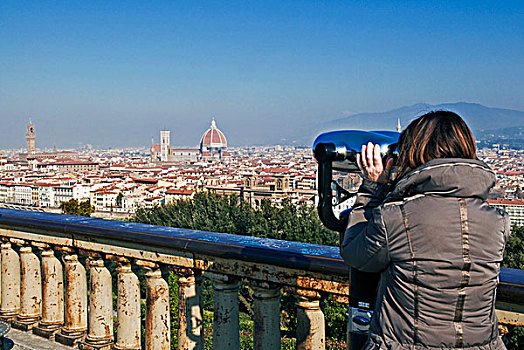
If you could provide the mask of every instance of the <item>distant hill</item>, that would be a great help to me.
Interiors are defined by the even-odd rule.
[[[475,135],[483,134],[487,131],[491,131],[496,134],[497,130],[524,126],[524,111],[488,107],[475,103],[458,102],[456,103],[447,103],[435,105],[420,103],[409,106],[401,107],[393,110],[377,113],[360,113],[318,124],[314,126],[310,125],[310,130],[306,131],[301,135],[293,135],[292,139],[296,140],[297,144],[310,145],[316,136],[320,133],[326,131],[345,129],[381,130],[395,130],[397,125],[397,119],[400,118],[402,128],[406,127],[410,121],[419,116],[430,111],[437,110],[449,110],[455,112],[465,119]]]

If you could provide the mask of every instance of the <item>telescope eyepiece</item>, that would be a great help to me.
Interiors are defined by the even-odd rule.
[[[317,144],[314,150],[314,154],[315,158],[318,162],[324,162],[341,161],[346,158],[347,148],[343,145],[336,145],[330,142],[322,142]]]

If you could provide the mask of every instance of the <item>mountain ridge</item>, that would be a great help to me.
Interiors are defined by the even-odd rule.
[[[402,125],[406,125],[415,118],[425,113],[436,110],[449,110],[455,112],[465,119],[472,130],[491,130],[508,127],[524,125],[524,112],[516,110],[485,106],[478,103],[460,102],[445,103],[434,105],[423,103],[418,103],[408,106],[399,107],[388,111],[380,112],[369,112],[353,114],[324,123],[330,126],[336,123],[344,123],[352,121],[361,121],[358,119],[368,118],[373,119],[373,123],[380,122],[384,122],[384,119],[393,120],[395,123],[390,126],[390,129],[396,126],[396,119],[400,117]],[[492,119],[494,113],[503,118],[496,120]],[[378,127],[373,124],[372,128]]]
[[[399,118],[403,129],[415,118],[428,112],[436,110],[447,110],[455,112],[463,118],[475,134],[491,130],[497,130],[507,128],[524,126],[524,111],[485,106],[480,103],[461,102],[443,103],[434,105],[426,103],[417,103],[412,105],[399,107],[388,111],[380,112],[369,112],[352,114],[344,117],[313,125],[313,124],[296,131],[301,133],[301,135],[297,133],[288,138],[295,144],[310,145],[318,134],[328,131],[350,129],[375,130],[396,130],[397,122]]]

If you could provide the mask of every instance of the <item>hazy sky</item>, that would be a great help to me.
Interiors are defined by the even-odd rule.
[[[16,1],[1,0],[0,10],[0,148],[24,147],[25,124],[31,117],[37,130],[37,147],[74,147],[88,143],[101,146],[149,145],[152,135],[158,142],[158,131],[164,127],[172,131],[172,144],[195,146],[213,116],[232,144],[256,143],[264,134],[281,133],[300,124],[339,118],[349,113],[382,111],[419,102],[434,104],[459,101],[476,102],[489,106],[524,110],[524,1],[304,1],[115,1]]]

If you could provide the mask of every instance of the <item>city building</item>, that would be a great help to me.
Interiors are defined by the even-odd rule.
[[[310,189],[300,189],[292,187],[292,183],[290,176],[287,172],[279,174],[245,174],[241,183],[234,183],[224,186],[206,186],[206,190],[225,195],[231,195],[236,196],[243,200],[247,201],[250,205],[256,208],[261,206],[264,200],[268,200],[271,203],[280,203],[284,198],[288,198],[295,202],[306,200],[313,204],[317,191]]]
[[[52,158],[57,159],[78,159],[79,153],[75,151],[53,151],[51,152],[38,152],[30,154],[24,153],[20,153],[19,157],[21,161],[28,162],[34,160],[39,160]]]
[[[173,161],[176,162],[194,162],[200,159],[200,150],[197,148],[175,148],[172,150],[173,154]]]
[[[167,204],[172,203],[178,200],[188,199],[192,199],[196,190],[193,189],[177,188],[173,188],[168,190],[165,192],[165,203]]]
[[[35,203],[40,207],[56,207],[55,202],[55,193],[53,185],[48,183],[42,183],[34,185],[38,191],[38,201]]]
[[[73,197],[73,186],[67,186],[55,185],[57,186],[53,186],[54,192],[54,206],[59,207],[61,203],[70,201]]]
[[[51,162],[40,162],[34,164],[34,168],[42,171],[46,171],[53,170],[61,173],[65,172],[78,171],[91,171],[99,169],[99,163],[97,162],[86,161],[66,160],[58,160]]]
[[[28,183],[16,183],[14,186],[14,203],[18,203],[24,205],[31,205],[32,203],[33,196],[32,195],[32,185]]]
[[[488,199],[488,203],[494,206],[502,209],[508,213],[512,226],[524,226],[524,199],[510,199],[500,198],[498,199]]]

